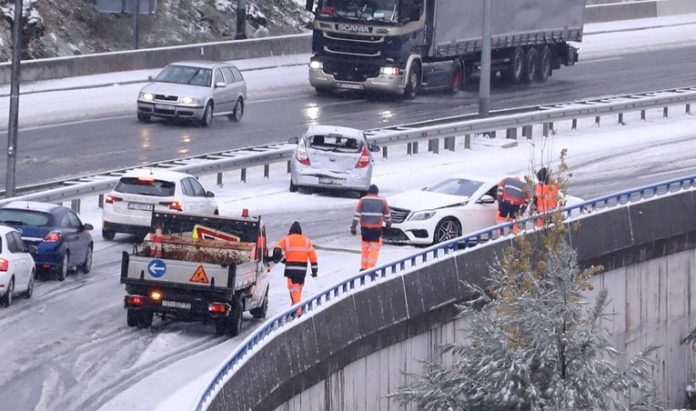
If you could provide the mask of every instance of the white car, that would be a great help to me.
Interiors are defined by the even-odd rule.
[[[423,190],[413,190],[397,194],[387,198],[392,214],[392,227],[385,231],[384,241],[395,243],[409,243],[419,245],[426,245],[446,241],[483,228],[496,225],[495,215],[497,211],[496,192],[498,183],[501,179],[462,177],[451,177]]]
[[[109,240],[113,239],[116,233],[127,233],[139,235],[144,235],[149,231],[152,211],[176,211],[204,215],[218,215],[218,207],[212,192],[205,190],[196,177],[185,173],[162,170],[138,169],[127,172],[122,176],[113,190],[104,198],[102,235],[104,239]]]
[[[304,189],[355,190],[364,195],[370,186],[373,169],[373,159],[371,153],[379,151],[379,146],[369,144],[362,130],[344,127],[320,125],[311,125],[301,138],[293,137],[288,142],[297,145],[291,161],[291,178],[289,190],[293,192]]]
[[[29,299],[33,294],[35,271],[35,263],[28,249],[24,244],[18,231],[8,226],[0,225],[0,300],[6,308],[11,305],[15,296],[20,293]]]

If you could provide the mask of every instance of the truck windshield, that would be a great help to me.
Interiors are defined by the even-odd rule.
[[[342,18],[350,20],[375,21],[383,21],[394,22],[399,21],[399,0],[324,0],[322,7],[318,10],[321,16]],[[420,0],[403,0],[401,2],[412,2]]]

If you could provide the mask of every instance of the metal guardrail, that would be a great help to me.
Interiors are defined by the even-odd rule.
[[[445,147],[454,150],[454,138],[479,133],[489,133],[499,130],[508,130],[508,138],[516,138],[516,129],[522,127],[524,136],[531,138],[531,130],[534,125],[543,124],[545,136],[553,127],[553,121],[573,119],[573,129],[577,126],[577,118],[595,117],[597,125],[603,115],[618,115],[618,122],[623,124],[623,113],[640,110],[645,119],[645,110],[662,108],[666,117],[670,106],[685,104],[687,113],[691,113],[691,103],[696,102],[696,86],[637,94],[617,96],[561,104],[493,111],[490,117],[481,119],[472,114],[365,131],[369,141],[384,147],[383,155],[387,156],[386,146],[409,143],[408,154],[417,153],[419,141],[435,142],[429,150],[439,152],[439,139],[445,139]],[[290,160],[294,146],[279,143],[261,146],[243,148],[177,159],[140,166],[132,168],[148,167],[175,170],[198,175],[217,173],[239,169],[245,171],[247,167],[265,166],[266,177],[269,164]],[[21,194],[15,198],[0,200],[0,204],[16,199],[54,202],[78,198],[83,196],[107,193],[115,184],[118,177],[129,169],[122,169],[95,175],[81,177],[64,181],[21,187],[17,191]],[[30,193],[37,190],[44,191]]]
[[[336,300],[355,291],[356,289],[369,286],[390,276],[403,274],[409,269],[436,259],[447,256],[461,249],[469,249],[490,240],[501,238],[510,234],[514,226],[534,227],[539,216],[531,216],[512,223],[505,223],[490,227],[456,239],[434,245],[408,257],[368,270],[363,271],[274,316],[258,328],[238,346],[218,370],[210,383],[198,397],[192,409],[196,411],[204,411],[225,383],[243,363],[248,356],[253,355],[255,348],[263,344],[264,340],[273,336],[299,318],[297,312],[300,307],[304,316],[311,315]],[[619,207],[633,201],[638,201],[686,189],[696,190],[696,175],[674,179],[655,184],[643,186],[626,191],[604,196],[563,208],[561,211],[565,221],[600,211],[609,208]]]

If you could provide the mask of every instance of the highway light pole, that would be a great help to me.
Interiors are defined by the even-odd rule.
[[[23,0],[15,0],[15,5],[12,36],[13,40],[12,62],[11,71],[10,106],[9,114],[8,131],[7,168],[5,188],[6,197],[11,197],[15,196],[16,180],[15,176],[17,147],[18,121],[19,95],[20,67],[21,47],[22,19]]]
[[[134,44],[133,48],[137,50],[139,47],[139,18],[140,4],[140,0],[133,0],[134,11],[133,12],[133,33],[134,31],[133,38]]]
[[[487,117],[489,112],[490,91],[491,69],[491,18],[492,0],[484,0],[483,21],[482,47],[481,54],[480,80],[479,91],[479,117]]]
[[[247,39],[246,32],[246,0],[237,0],[237,8],[236,15],[237,19],[235,39]]]

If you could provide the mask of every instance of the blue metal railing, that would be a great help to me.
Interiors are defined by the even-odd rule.
[[[253,354],[254,349],[260,346],[263,341],[272,336],[275,331],[280,330],[298,318],[297,312],[300,307],[305,315],[312,312],[321,310],[326,304],[359,288],[385,278],[389,275],[404,273],[407,269],[450,254],[463,248],[468,249],[484,242],[504,237],[511,232],[514,226],[534,227],[539,215],[521,219],[513,223],[500,224],[451,240],[437,244],[397,261],[363,271],[323,291],[277,315],[268,320],[241,343],[218,370],[213,379],[197,399],[193,409],[199,411],[205,410],[213,397],[232,375],[236,367],[241,365],[245,357]],[[565,219],[572,218],[606,209],[623,206],[629,203],[688,189],[696,189],[696,175],[664,181],[660,183],[638,187],[631,190],[615,193],[565,207],[561,211]]]

